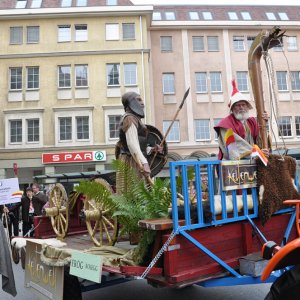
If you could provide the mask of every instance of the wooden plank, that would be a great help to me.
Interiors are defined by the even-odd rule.
[[[172,219],[166,218],[161,218],[157,219],[152,219],[140,220],[138,223],[138,225],[142,228],[144,228],[154,230],[159,230],[157,231],[164,230],[169,230],[173,228],[173,223]],[[183,225],[185,221],[183,220],[179,220],[179,225]]]

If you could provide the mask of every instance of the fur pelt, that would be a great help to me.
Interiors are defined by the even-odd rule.
[[[280,155],[275,155],[271,154],[268,158],[268,165],[265,167],[261,161],[257,160],[257,184],[259,191],[259,217],[263,226],[270,218],[273,213],[284,207],[283,200],[300,199],[300,193],[298,192],[294,182],[296,174],[296,162],[292,157],[288,156],[281,157]]]

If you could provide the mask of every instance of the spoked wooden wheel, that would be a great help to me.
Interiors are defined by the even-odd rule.
[[[49,208],[45,208],[46,216],[49,216],[51,220],[51,224],[56,235],[58,239],[64,239],[67,233],[69,220],[69,216],[68,201],[67,194],[63,185],[57,182],[51,190],[49,194]]]
[[[84,212],[88,231],[93,242],[97,246],[101,246],[105,244],[114,245],[117,239],[118,231],[118,225],[117,218],[112,218],[112,212],[105,204],[105,199],[111,195],[113,191],[110,185],[106,180],[100,178],[94,180],[104,188],[99,189],[99,193],[97,199],[92,199],[86,198],[84,202]]]

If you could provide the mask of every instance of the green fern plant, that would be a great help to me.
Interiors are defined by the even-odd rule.
[[[167,216],[169,207],[171,200],[170,184],[169,180],[162,180],[159,178],[155,179],[153,186],[150,187],[145,184],[143,179],[138,177],[133,169],[122,161],[116,159],[112,164],[118,175],[116,177],[121,176],[126,183],[126,185],[123,190],[122,194],[113,194],[111,197],[115,210],[113,215],[118,217],[119,222],[122,224],[122,232],[132,233],[141,231],[138,225],[138,221],[142,219],[150,219],[163,217]]]

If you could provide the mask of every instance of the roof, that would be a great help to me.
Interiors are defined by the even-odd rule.
[[[63,181],[67,181],[73,179],[87,179],[98,178],[102,178],[106,180],[111,184],[115,184],[115,178],[116,176],[115,171],[111,170],[102,170],[104,171],[99,171],[81,172],[61,173],[49,174],[34,176],[33,177],[34,180],[38,182],[44,181],[47,179],[57,179],[57,182]]]
[[[54,8],[65,7],[63,8],[72,7],[82,7],[105,6],[116,6],[114,5],[107,5],[107,0],[88,0],[86,1],[86,5],[76,5],[78,1],[74,0],[65,1],[61,0],[44,0],[40,1],[36,0],[1,0],[0,3],[0,9],[20,9],[43,8]],[[129,0],[117,0],[117,6],[131,6],[134,4]],[[20,7],[21,8],[16,8],[18,2],[23,2],[19,5]],[[68,5],[66,6],[62,5],[62,3],[67,3]]]

